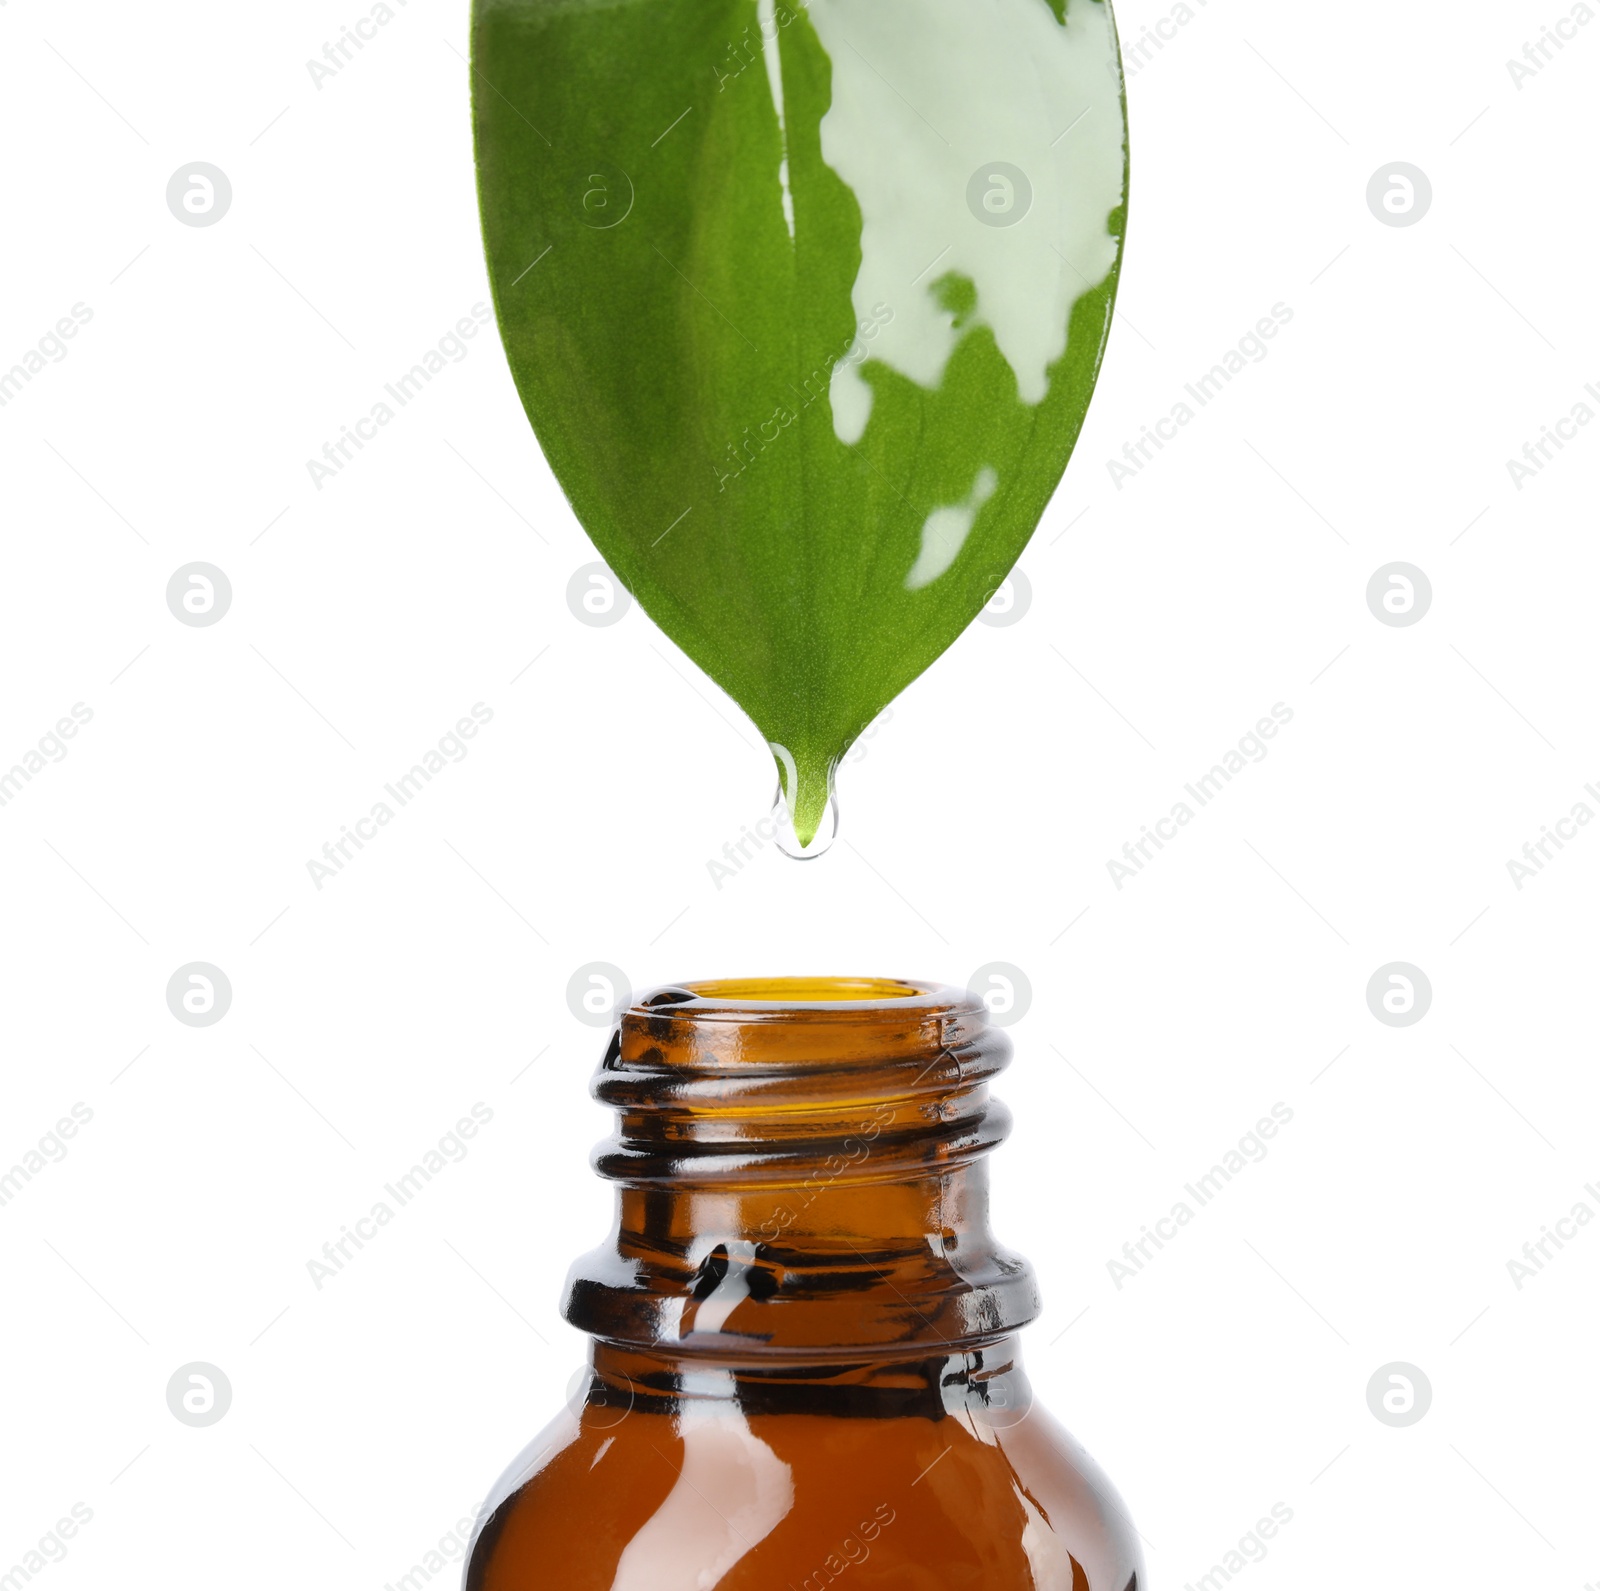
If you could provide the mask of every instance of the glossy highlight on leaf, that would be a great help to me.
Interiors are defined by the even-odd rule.
[[[498,318],[516,386],[552,468],[600,553],[660,627],[748,712],[772,747],[796,834],[805,845],[823,822],[836,763],[870,721],[953,642],[1003,583],[1057,487],[1086,413],[1110,327],[1126,208],[1127,154],[1120,59],[1108,0],[474,0],[473,92],[480,207]]]

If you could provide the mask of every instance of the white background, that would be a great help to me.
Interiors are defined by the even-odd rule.
[[[305,62],[361,11],[311,3],[68,7],[12,0],[0,9],[0,136],[6,149],[0,368],[82,302],[94,318],[0,413],[6,575],[0,585],[0,766],[21,758],[78,701],[94,719],[0,814],[5,996],[0,1169],[81,1101],[94,1120],[0,1211],[0,1573],[79,1502],[94,1514],[46,1585],[384,1587],[421,1560],[556,1408],[584,1347],[555,1311],[565,1266],[606,1229],[610,1200],[585,1158],[608,1124],[585,1090],[605,1037],[569,1013],[566,983],[586,962],[615,962],[634,982],[809,970],[965,980],[995,960],[1023,968],[1034,991],[1002,1089],[1018,1128],[994,1161],[997,1230],[1039,1267],[1048,1311],[1026,1338],[1039,1393],[1105,1464],[1142,1527],[1155,1586],[1193,1582],[1278,1501],[1294,1511],[1251,1585],[1580,1586],[1600,1578],[1594,1333],[1600,1230],[1588,1226],[1519,1291],[1506,1264],[1600,1182],[1592,963],[1600,833],[1587,828],[1519,892],[1505,865],[1600,780],[1594,705],[1596,427],[1518,491],[1505,464],[1597,382],[1592,131],[1600,25],[1518,87],[1506,67],[1565,1],[1343,8],[1210,0],[1130,82],[1135,192],[1119,324],[1079,452],[1023,563],[1034,602],[1012,627],[977,626],[903,698],[843,778],[843,837],[814,865],[763,850],[719,890],[706,864],[766,811],[773,774],[756,732],[637,610],[606,630],[573,619],[566,582],[595,556],[542,462],[490,333],[320,492],[305,463],[488,294],[472,192],[464,6],[414,0],[336,77],[315,88]],[[1295,315],[1269,354],[1120,491],[1105,464],[1278,302]],[[495,1113],[468,1153],[319,1292],[306,1264],[478,1100]],[[1106,865],[1278,701],[1295,714],[1270,751],[1121,891]],[[319,891],[306,865],[478,701],[494,712],[468,754]],[[1270,1150],[1119,1291],[1106,1265],[1278,1101],[1295,1113]],[[196,1359],[224,1369],[234,1400],[220,1424],[191,1430],[167,1412],[168,1377]],[[194,160],[227,172],[233,207],[215,227],[180,226],[164,202],[169,176]],[[167,1011],[168,977],[195,959],[224,968],[234,995],[222,1022],[191,1029]],[[1412,628],[1381,625],[1364,598],[1371,574],[1398,559],[1427,571],[1434,605]],[[1434,204],[1415,227],[1381,226],[1365,202],[1369,178],[1395,160],[1427,172]],[[1434,1389],[1426,1418],[1394,1430],[1368,1412],[1368,1378],[1394,1360],[1421,1367]],[[233,606],[208,629],[173,619],[166,581],[194,559],[227,571]],[[1392,960],[1425,970],[1434,1003],[1410,1028],[1375,1021],[1365,987]],[[1127,0],[1125,42],[1171,8]]]

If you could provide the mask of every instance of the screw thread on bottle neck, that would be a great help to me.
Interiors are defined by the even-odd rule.
[[[922,1349],[963,1349],[1007,1335],[1038,1313],[1038,1299],[1027,1263],[999,1248],[989,1231],[986,1154],[1006,1137],[1011,1119],[987,1084],[1009,1061],[1010,1045],[976,997],[962,991],[887,980],[788,980],[660,989],[624,1013],[593,1087],[597,1097],[618,1111],[618,1132],[595,1153],[596,1169],[619,1185],[618,1225],[610,1243],[578,1262],[568,1280],[567,1319],[608,1343],[728,1360],[800,1358],[811,1361]]]

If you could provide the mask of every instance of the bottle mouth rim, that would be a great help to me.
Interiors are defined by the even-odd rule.
[[[640,1018],[665,1015],[687,1017],[753,1017],[792,1012],[820,1015],[836,1012],[858,1016],[870,1012],[908,1014],[964,1008],[981,1002],[969,991],[925,980],[861,977],[793,976],[701,980],[665,986],[649,991],[631,1003],[624,1014]]]

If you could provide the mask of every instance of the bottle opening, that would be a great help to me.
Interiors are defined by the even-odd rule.
[[[789,1008],[820,1005],[839,1006],[882,1005],[893,1002],[920,1000],[941,993],[938,985],[895,979],[802,977],[700,981],[678,987],[677,994],[723,1006],[750,1005]],[[655,1004],[653,996],[646,1004]]]

